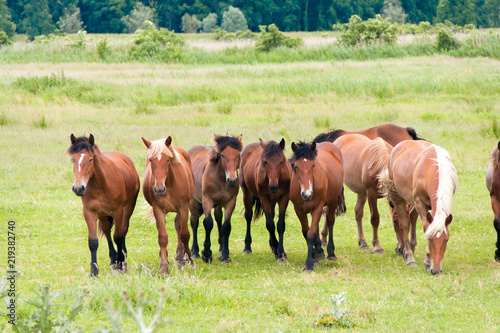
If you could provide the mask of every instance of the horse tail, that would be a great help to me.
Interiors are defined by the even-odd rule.
[[[104,229],[110,230],[113,226],[114,225],[114,221],[112,217],[111,216],[107,216],[105,220],[103,221],[99,219],[98,227],[99,235],[100,237],[105,236],[105,231]]]
[[[413,140],[425,140],[417,134],[415,129],[411,127],[407,127],[406,129],[408,134],[412,139]]]
[[[253,196],[252,199],[252,205],[250,206],[254,207],[254,215],[253,220],[255,221],[259,219],[262,214],[263,210],[262,209],[261,203],[259,198],[255,196]]]
[[[343,130],[333,130],[327,133],[322,133],[316,136],[313,140],[313,141],[317,143],[326,142],[333,142],[339,137],[345,134],[345,131]]]
[[[346,206],[344,192],[344,186],[342,186],[342,188],[341,192],[338,197],[338,201],[337,208],[334,215],[339,216],[346,213]]]
[[[390,156],[390,152],[384,140],[380,137],[373,140],[368,147],[369,151],[369,161],[368,168],[370,176],[377,179],[379,174],[386,172],[388,173],[389,162]]]
[[[148,221],[156,223],[156,222],[153,211],[153,207],[146,202],[143,206],[143,212],[141,215]]]

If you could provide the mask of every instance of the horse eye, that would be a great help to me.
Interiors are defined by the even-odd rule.
[[[284,162],[285,161],[281,161],[280,164],[282,165]]]
[[[224,158],[224,156],[221,152],[220,157],[223,158]]]
[[[89,163],[93,161],[93,159],[92,157],[89,161]]]
[[[263,166],[267,166],[268,162],[267,164],[267,161],[264,161],[263,164]]]
[[[313,164],[312,166],[313,170],[315,168],[315,164]]]

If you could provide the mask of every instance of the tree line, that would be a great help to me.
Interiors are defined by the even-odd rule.
[[[259,26],[274,23],[281,31],[319,31],[332,30],[332,25],[347,22],[352,15],[358,15],[364,20],[380,14],[400,23],[419,23],[424,21],[435,23],[448,21],[457,25],[471,24],[480,27],[500,27],[500,19],[499,14],[500,0],[317,0],[229,0],[225,1],[203,0],[145,0],[141,1],[135,0],[0,0],[0,29],[10,35],[14,33],[26,33],[30,36],[51,33],[58,30],[83,29],[90,33],[115,33],[130,32],[130,22],[134,20],[151,19],[157,26],[178,32],[185,31],[182,24],[187,25],[186,14],[193,19],[201,22],[210,16],[211,24],[221,26],[224,13],[233,7],[241,11],[249,29],[253,31],[259,31]]]

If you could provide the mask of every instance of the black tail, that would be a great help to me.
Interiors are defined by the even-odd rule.
[[[255,206],[254,211],[254,215],[253,219],[254,221],[258,219],[259,219],[262,214],[262,208],[259,197],[253,196],[252,201],[252,207]]]
[[[337,216],[339,216],[346,213],[346,207],[344,193],[344,187],[343,185],[341,193],[339,194],[337,208],[335,214]]]
[[[405,128],[407,129],[407,133],[411,136],[413,140],[426,140],[424,139],[417,134],[415,129],[410,127]]]

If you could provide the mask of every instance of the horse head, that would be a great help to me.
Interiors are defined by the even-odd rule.
[[[78,196],[82,196],[86,193],[88,181],[92,178],[94,171],[94,154],[97,147],[94,143],[94,138],[91,133],[88,138],[84,136],[76,138],[72,133],[70,139],[72,144],[68,150],[68,153],[71,157],[75,178],[72,188],[73,192]]]
[[[301,196],[304,201],[309,201],[313,198],[314,170],[316,164],[315,159],[317,153],[316,146],[316,142],[313,141],[310,145],[302,142],[297,145],[293,142],[291,146],[294,155],[292,165],[292,169],[296,176],[300,185]]]
[[[151,170],[151,175],[153,179],[153,191],[156,196],[164,196],[166,192],[166,181],[169,169],[172,163],[177,163],[177,157],[174,149],[172,145],[172,139],[170,136],[167,138],[158,140],[151,142],[142,137],[142,141],[148,149],[147,162],[150,166]]]
[[[242,140],[242,135],[235,137],[214,135],[214,140],[216,144],[211,156],[211,162],[219,163],[224,171],[227,184],[230,187],[236,187],[238,184],[238,171],[240,164],[241,151],[243,147]]]
[[[279,180],[281,176],[282,168],[287,166],[287,161],[283,151],[285,147],[285,141],[282,137],[282,139],[278,145],[274,140],[267,143],[260,139],[260,145],[263,149],[261,160],[262,166],[265,171],[266,176],[268,180],[268,188],[271,193],[277,193],[279,188]]]
[[[446,216],[446,214],[436,214],[433,218],[430,212],[428,212],[426,218],[429,225],[426,231],[426,236],[428,240],[428,247],[430,262],[426,263],[426,270],[431,272],[433,275],[442,273],[442,262],[449,238],[449,232],[448,227],[454,217],[450,214]],[[442,226],[435,230],[429,228],[433,225],[441,224]]]

